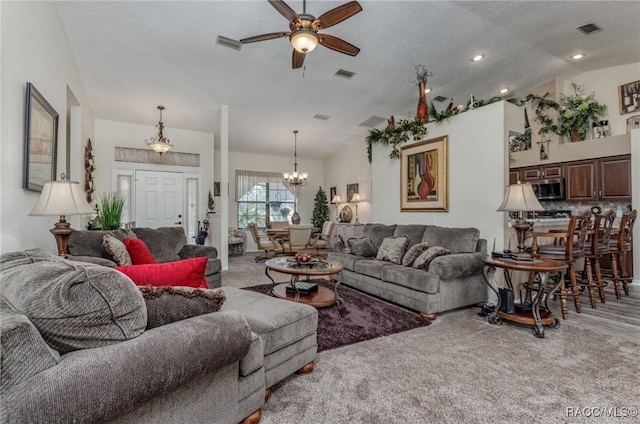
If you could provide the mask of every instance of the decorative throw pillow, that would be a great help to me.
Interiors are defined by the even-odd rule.
[[[39,331],[46,343],[63,354],[75,350],[105,346],[137,337],[144,331],[147,321],[145,304],[139,290],[125,276],[111,268],[84,263],[66,261],[45,261],[17,267],[3,272],[2,283],[2,298],[15,310],[27,316]]]
[[[342,234],[338,235],[338,236],[342,245],[342,253],[349,254],[353,253],[352,252],[348,242]]]
[[[400,264],[409,242],[409,238],[406,236],[393,236],[384,238],[379,248],[376,256],[376,260],[386,260],[396,264]]]
[[[414,261],[424,252],[430,247],[425,243],[417,243],[408,249],[404,255],[402,259],[402,265],[409,267],[413,266]]]
[[[424,269],[428,269],[430,264],[436,257],[450,254],[449,250],[443,247],[438,246],[434,246],[429,248],[425,251],[417,258],[415,260],[413,264],[413,268]]]
[[[146,304],[148,320],[146,329],[150,329],[199,315],[215,312],[219,311],[226,299],[226,293],[222,290],[206,290],[197,288],[164,286],[159,287],[149,286],[141,286],[139,288]]]
[[[208,289],[209,287],[206,280],[205,273],[208,257],[199,257],[179,261],[156,264],[151,264],[120,266],[113,268],[127,275],[137,286],[183,286]]]
[[[105,234],[103,237],[103,247],[106,252],[111,256],[118,266],[132,265],[132,261],[127,249],[122,241],[113,236],[109,234]]]
[[[367,237],[363,237],[359,238],[348,238],[348,244],[352,254],[367,257],[375,257],[377,253],[377,250],[370,239]]]
[[[130,256],[133,265],[151,264],[155,264],[157,263],[153,255],[148,248],[145,242],[140,239],[134,238],[125,238],[123,242]]]

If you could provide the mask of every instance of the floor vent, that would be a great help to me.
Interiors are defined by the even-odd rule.
[[[387,123],[387,118],[379,117],[381,116],[375,116],[375,115],[370,117],[359,125],[363,127],[374,128],[378,126],[383,123]]]
[[[595,32],[602,31],[603,30],[594,23],[589,23],[576,28],[578,30],[585,34],[590,34]]]
[[[339,69],[335,74],[337,76],[348,79],[351,79],[355,74],[354,72],[348,71],[343,69]]]
[[[236,40],[220,35],[218,35],[216,40],[216,44],[232,49],[239,51],[242,47],[242,43]]]

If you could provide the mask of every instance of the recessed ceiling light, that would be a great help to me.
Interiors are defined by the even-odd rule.
[[[480,61],[485,57],[484,54],[479,54],[475,56],[474,56],[472,60],[474,62],[478,62]]]
[[[509,89],[507,88],[503,88],[499,90],[499,94],[505,94],[509,92]]]
[[[584,54],[582,54],[578,53],[580,54],[575,54],[571,56],[572,59],[577,60],[584,58]]]
[[[427,94],[431,92],[433,90],[429,87],[428,86],[425,90],[425,94],[426,92]]]

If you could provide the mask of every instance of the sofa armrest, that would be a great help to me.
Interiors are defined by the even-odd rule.
[[[479,239],[478,242],[476,249],[476,252],[482,253],[486,255],[488,253],[487,248],[487,240],[485,239]]]
[[[88,256],[81,256],[67,255],[67,259],[73,261],[88,263],[109,267],[113,267],[117,266],[116,262],[112,261],[112,260],[100,257]]]
[[[211,259],[217,259],[218,255],[217,249],[213,246],[194,245],[188,244],[183,247],[179,253],[180,259],[186,259],[207,256]]]
[[[482,259],[486,257],[486,253],[476,252],[473,253],[460,253],[441,256],[434,259],[429,266],[429,272],[439,276],[441,280],[453,280],[463,278],[482,273],[484,263]]]
[[[238,312],[232,310],[202,315],[152,329],[134,339],[99,348],[79,350],[63,355],[58,364],[38,374],[3,394],[1,422],[100,422],[131,410],[140,404],[240,360],[248,352],[251,342],[251,330],[245,318]]]

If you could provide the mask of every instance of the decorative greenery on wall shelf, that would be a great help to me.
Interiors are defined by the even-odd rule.
[[[421,140],[423,136],[427,134],[427,129],[423,122],[419,120],[405,120],[403,119],[391,124],[382,130],[376,129],[370,130],[369,134],[366,138],[368,159],[371,164],[372,158],[372,144],[380,144],[386,146],[392,146],[392,150],[389,156],[392,160],[400,157],[399,144],[412,140],[416,141]]]

